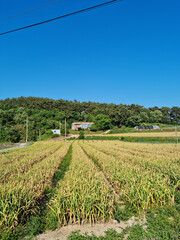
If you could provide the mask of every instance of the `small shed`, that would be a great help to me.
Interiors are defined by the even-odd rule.
[[[53,129],[52,132],[53,134],[57,134],[61,135],[60,129]]]

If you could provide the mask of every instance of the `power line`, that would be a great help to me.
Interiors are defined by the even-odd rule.
[[[99,4],[94,6],[79,10],[78,11],[67,14],[54,18],[47,20],[37,23],[30,25],[25,26],[20,28],[14,29],[6,32],[0,33],[0,36],[3,35],[11,33],[22,30],[33,27],[44,24],[50,22],[64,18],[79,14],[83,12],[85,12],[96,9],[102,7],[118,2],[123,0],[112,0],[101,4]]]
[[[21,13],[17,14],[13,16],[11,16],[7,18],[0,20],[0,22],[3,22],[10,19],[20,16],[33,11],[37,10],[42,8],[53,4],[62,0],[57,0],[52,2],[51,2],[44,5],[42,5],[38,7],[25,11]]]

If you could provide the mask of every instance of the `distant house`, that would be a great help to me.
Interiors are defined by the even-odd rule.
[[[52,130],[53,134],[57,134],[61,135],[60,129],[54,129]]]
[[[133,127],[137,130],[147,130],[160,129],[159,126],[155,125],[146,126],[142,125],[144,126],[139,126]]]
[[[71,129],[74,130],[88,129],[92,126],[93,122],[73,122],[72,125]]]

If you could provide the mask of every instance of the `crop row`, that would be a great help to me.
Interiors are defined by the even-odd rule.
[[[114,207],[114,199],[115,197],[112,190],[109,186],[105,180],[103,175],[101,171],[99,171],[92,161],[92,160],[88,158],[79,145],[78,142],[74,142],[72,146],[72,160],[69,169],[66,173],[62,182],[61,180],[57,186],[56,193],[54,197],[51,201],[49,206],[50,208],[50,219],[54,219],[57,220],[59,225],[65,225],[69,223],[77,223],[88,222],[93,223],[99,221],[110,219],[113,215]]]
[[[56,142],[52,144],[53,143],[46,142],[38,143],[33,144],[33,146],[27,148],[26,152],[25,149],[22,150],[23,154],[21,154],[21,150],[19,149],[2,153],[1,152],[0,159],[1,157],[0,178],[0,182],[3,183],[11,182],[13,179],[27,171],[35,164],[36,164],[41,161],[45,158],[52,154],[56,151],[61,147],[63,143],[60,143]],[[1,163],[5,163],[8,162],[7,164],[3,164]],[[11,163],[10,161],[11,158]]]
[[[132,143],[117,141],[113,141],[111,145],[110,143],[110,148],[113,148],[118,150],[118,151],[131,153],[135,155],[143,155],[149,154],[149,156],[166,156],[165,160],[170,161],[167,159],[171,159],[171,160],[179,158],[180,146],[175,144],[146,144]],[[103,147],[107,144],[109,147],[109,142],[107,141],[99,141],[98,144],[98,146],[103,146]],[[92,141],[92,143],[95,142],[96,144],[96,141]]]
[[[6,232],[6,230],[14,228],[18,223],[24,219],[24,217],[36,211],[36,207],[37,201],[44,197],[44,192],[46,188],[51,186],[52,184],[54,174],[58,167],[63,157],[66,155],[70,145],[70,142],[62,146],[60,143],[60,148],[52,154],[51,154],[46,157],[42,160],[28,168],[27,171],[16,175],[13,180],[6,183],[0,183],[0,233]],[[54,145],[54,141],[48,144]],[[39,144],[36,144],[37,151]],[[43,153],[40,150],[39,154]],[[35,155],[38,157],[40,155]]]
[[[179,183],[178,179],[173,185],[168,175],[164,176],[161,172],[156,172],[153,167],[146,168],[141,159],[137,156],[132,156],[125,154],[119,150],[119,158],[116,151],[113,157],[113,152],[111,149],[111,154],[108,154],[102,151],[98,150],[99,143],[95,142],[93,143],[85,141],[80,143],[86,153],[90,157],[100,166],[102,170],[118,192],[124,197],[124,199],[137,209],[146,209],[153,205],[163,205],[169,203],[173,204],[174,200],[174,194],[177,187]],[[104,145],[105,152],[112,148],[114,143],[110,142]],[[179,178],[178,171],[176,177]],[[141,163],[137,164],[139,160]],[[148,155],[145,160],[148,159]],[[138,144],[135,146],[138,147]]]
[[[126,147],[130,145],[129,143],[123,143],[118,141],[114,141],[114,143],[103,141],[97,143],[93,141],[94,142],[89,142],[89,146],[90,145],[98,150],[103,152],[109,155],[116,157],[119,161],[128,162],[135,167],[136,166],[140,166],[140,167],[145,169],[146,170],[152,170],[160,173],[164,175],[166,177],[168,175],[173,185],[174,184],[175,185],[179,181],[179,177],[180,171],[179,172],[180,154],[180,148],[177,148],[177,146],[172,144],[164,145],[158,145],[158,148],[154,148],[154,145],[147,144],[138,144],[136,143],[132,144],[132,148],[134,144],[136,146],[136,150],[133,150],[129,148]],[[167,149],[165,151],[158,154],[161,150],[162,146]],[[148,153],[147,150],[144,150],[144,146],[148,145],[149,151]]]
[[[45,141],[43,142],[36,142],[31,145],[27,147],[21,148],[13,149],[13,151],[8,151],[0,152],[1,166],[9,164],[20,160],[26,157],[30,154],[32,154],[32,152],[37,152],[35,151],[46,149],[53,146],[53,145],[48,142],[50,141]]]
[[[114,134],[110,134],[111,136],[128,137],[155,137],[170,138],[176,138],[176,134],[175,130],[171,132],[149,132],[145,133],[147,132],[142,132],[128,133]],[[180,137],[180,133],[178,132],[177,131],[177,136]]]

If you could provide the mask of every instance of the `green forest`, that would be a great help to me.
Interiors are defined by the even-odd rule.
[[[62,133],[64,130],[64,119],[67,118],[67,128],[71,128],[72,121],[94,121],[91,131],[104,130],[115,127],[115,126],[120,127],[123,125],[131,127],[145,123],[154,124],[160,123],[167,124],[171,124],[175,125],[180,123],[180,107],[175,106],[171,108],[167,107],[156,107],[145,108],[144,106],[133,104],[129,105],[119,104],[119,105],[111,103],[112,104],[92,102],[80,102],[76,100],[72,101],[64,100],[60,99],[56,100],[46,98],[32,97],[21,97],[9,99],[0,100],[0,142],[17,142],[25,140],[26,122],[27,116],[29,121],[29,141],[37,141],[39,134],[39,130],[41,130],[41,135],[51,133],[51,129],[55,129],[59,128],[59,123],[62,122]]]

